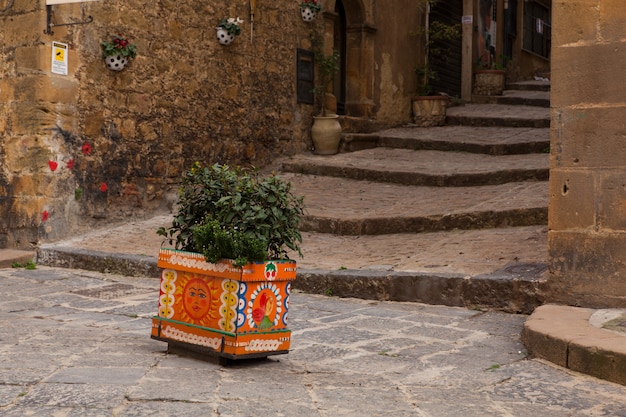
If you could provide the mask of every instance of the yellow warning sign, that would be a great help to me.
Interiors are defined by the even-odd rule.
[[[57,42],[52,42],[52,59],[51,72],[57,74],[64,75],[68,75],[68,44]]]
[[[65,59],[65,50],[66,49],[55,46],[54,53],[54,59],[58,61],[64,61]]]

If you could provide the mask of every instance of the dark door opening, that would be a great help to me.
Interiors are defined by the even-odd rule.
[[[337,113],[341,115],[345,115],[346,88],[345,89],[346,81],[346,37],[347,23],[345,9],[342,0],[337,0],[335,7],[335,11],[337,15],[334,22],[334,44],[333,49],[338,51],[340,55],[340,68],[338,73],[335,77],[333,85],[333,90],[337,100]]]
[[[433,92],[438,93],[442,92],[454,97],[461,97],[461,91],[462,49],[462,38],[460,37],[456,40],[436,40],[431,47],[447,51],[443,59],[432,59],[430,63],[438,77],[432,82]],[[429,26],[433,28],[433,22],[439,22],[445,25],[460,25],[463,13],[463,0],[452,0],[443,2],[436,2],[432,5],[429,17]]]

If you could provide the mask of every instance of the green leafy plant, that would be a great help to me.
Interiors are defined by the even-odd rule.
[[[322,34],[317,30],[313,30],[310,35],[310,39],[315,62],[318,71],[318,75],[313,92],[316,98],[320,111],[320,116],[326,116],[327,112],[325,104],[325,97],[329,87],[340,67],[340,53],[334,49],[331,55],[324,54],[324,46]]]
[[[196,162],[183,176],[178,198],[177,211],[169,228],[160,228],[156,233],[166,238],[163,240],[177,249],[202,252],[210,263],[223,258],[234,260],[236,265],[240,266],[248,262],[257,262],[272,259],[287,259],[287,248],[302,255],[299,245],[302,241],[299,225],[304,208],[303,198],[294,195],[291,191],[291,184],[273,175],[261,177],[257,171],[250,171],[217,164],[210,167],[202,167]]]
[[[418,95],[423,96],[427,96],[433,94],[433,82],[437,81],[438,75],[434,68],[446,64],[449,54],[449,48],[446,46],[448,42],[453,42],[458,41],[461,37],[461,24],[448,24],[438,21],[429,22],[429,17],[430,9],[440,0],[422,0],[420,5],[424,16],[424,25],[414,33],[422,38],[424,47],[424,64],[415,70],[418,80]]]
[[[120,34],[116,34],[111,41],[105,41],[101,42],[101,46],[103,51],[103,57],[118,55],[129,58],[135,58],[137,53],[137,48],[135,44],[130,42],[130,41]]]
[[[35,270],[36,268],[36,264],[31,260],[30,260],[25,263],[13,262],[12,264],[12,268],[24,268],[28,270]]]
[[[238,17],[236,18],[230,18],[226,19],[226,18],[222,19],[218,25],[218,27],[224,29],[230,34],[236,36],[240,34],[241,30],[240,24],[244,21]]]
[[[319,5],[317,0],[304,0],[300,5],[301,8],[308,8],[318,13],[321,11],[321,6]]]

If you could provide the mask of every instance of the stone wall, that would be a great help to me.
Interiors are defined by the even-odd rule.
[[[93,24],[52,27],[53,35],[46,35],[46,7],[43,0],[18,1],[0,16],[2,50],[0,71],[1,151],[0,199],[3,213],[0,223],[0,247],[27,247],[41,240],[53,240],[101,223],[143,216],[167,205],[166,194],[174,192],[182,171],[195,161],[263,166],[279,156],[302,151],[309,146],[308,132],[313,106],[296,104],[296,48],[308,48],[311,25],[301,20],[297,3],[284,0],[273,1],[257,8],[252,29],[248,0],[200,2],[193,0],[159,1],[113,0],[52,6],[52,23],[83,21],[93,15]],[[116,72],[105,69],[99,43],[119,33],[129,37],[137,44],[138,55],[124,71]],[[221,18],[238,16],[245,20],[242,33],[229,47],[218,44],[215,28]],[[69,75],[57,75],[50,72],[52,41],[69,44]]]
[[[301,20],[298,1],[215,0],[210,2],[194,0],[112,0],[54,5],[50,9],[53,34],[45,34],[47,16],[45,0],[0,1],[0,195],[0,247],[26,248],[114,222],[148,216],[171,205],[181,173],[194,162],[265,166],[279,157],[310,149],[310,127],[315,109],[312,105],[296,103],[296,49],[311,49],[309,34],[315,27],[333,31],[335,1],[324,2],[325,12],[312,24]],[[409,35],[414,30],[411,0],[396,1],[393,7],[377,6],[375,1],[343,0],[347,17],[346,82],[352,115],[376,119],[383,126],[410,121],[410,97],[415,90],[414,69],[420,57],[405,52],[416,43]],[[107,70],[102,59],[100,43],[120,33],[137,44],[138,56],[121,73]],[[215,28],[221,19],[231,17],[244,18],[241,33],[229,47],[218,44]],[[68,75],[51,74],[52,42],[68,43]],[[93,16],[92,24],[62,26],[58,24],[84,21]],[[255,3],[254,25],[251,21],[251,6]],[[332,31],[323,37],[332,41]],[[402,16],[401,26],[396,23],[397,16]]]
[[[626,158],[626,87],[623,64],[626,60],[625,30],[626,26],[626,5],[620,0],[554,0],[553,5],[551,168],[550,183],[549,248],[551,301],[590,307],[623,307],[626,296]]]

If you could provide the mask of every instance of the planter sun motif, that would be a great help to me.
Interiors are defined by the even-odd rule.
[[[296,278],[296,261],[282,260],[247,264],[240,268],[234,267],[228,260],[213,264],[207,262],[202,254],[162,248],[159,253],[158,266],[162,268],[158,315],[153,318],[151,338],[167,342],[172,346],[202,353],[211,353],[227,359],[253,358],[287,353],[290,346],[290,331],[287,327],[291,282]]]
[[[123,70],[128,62],[128,58],[125,57],[121,55],[111,55],[106,57],[105,58],[105,63],[108,69],[115,71],[119,71]]]

